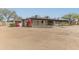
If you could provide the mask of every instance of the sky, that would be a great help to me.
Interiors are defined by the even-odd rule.
[[[66,14],[73,13],[79,13],[79,8],[10,8],[10,10],[14,11],[12,10],[16,11],[17,15],[22,16],[20,17],[25,18],[36,15],[45,16],[50,16],[52,18],[57,17],[61,17]]]

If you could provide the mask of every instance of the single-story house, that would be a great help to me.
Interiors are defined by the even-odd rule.
[[[25,26],[26,28],[27,24],[27,21],[30,19],[32,22],[32,27],[52,27],[54,25],[62,25],[63,23],[66,24],[64,23],[69,23],[68,19],[64,19],[58,18],[60,19],[49,18],[28,18],[26,19],[22,19],[22,23],[24,27]]]
[[[19,27],[17,26],[24,27],[35,27],[39,28],[46,27],[58,26],[67,25],[74,23],[74,24],[78,24],[79,20],[78,22],[78,19],[74,21],[72,21],[69,19],[58,18],[54,18],[42,17],[28,17],[30,18],[22,19],[16,19],[8,22],[10,23],[14,23],[15,25],[15,26]]]

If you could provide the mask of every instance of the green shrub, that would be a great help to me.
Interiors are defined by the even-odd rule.
[[[68,23],[63,22],[62,21],[61,26],[70,26],[70,24]]]
[[[8,26],[12,27],[16,27],[16,24],[14,23],[12,23]]]

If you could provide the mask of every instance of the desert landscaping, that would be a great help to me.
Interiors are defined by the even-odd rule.
[[[62,26],[58,27],[54,26],[53,28],[34,28],[20,27],[9,27],[1,26],[0,29],[0,50],[72,50],[77,49],[75,50],[79,49],[79,27],[78,25],[74,25],[72,26]]]

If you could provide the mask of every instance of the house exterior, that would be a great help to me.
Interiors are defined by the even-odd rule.
[[[28,22],[29,19],[32,21],[31,25],[32,23],[31,27],[39,27],[37,28],[44,27],[49,27],[62,25],[68,23],[69,25],[69,23],[68,19],[64,19],[58,18],[60,19],[48,18],[31,18],[33,17],[25,19],[24,20],[23,18],[22,23],[24,27],[28,27],[27,23],[28,25]]]
[[[20,27],[28,27],[41,28],[50,28],[54,26],[61,26],[73,24],[79,24],[79,23],[78,19],[73,20],[71,19],[66,19],[60,18],[56,18],[42,17],[28,17],[30,18],[22,19],[16,19],[8,22],[16,24],[13,26]]]
[[[32,21],[32,27],[48,27],[50,24],[48,24],[48,20],[49,21],[52,19],[44,18],[30,18]],[[52,25],[53,24],[51,24],[51,25]]]

